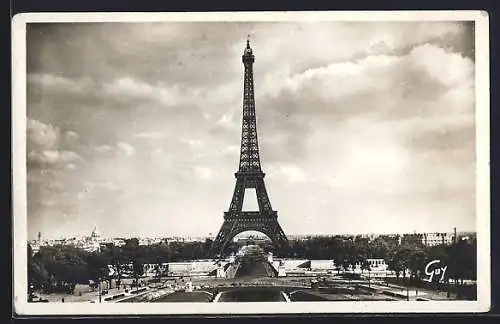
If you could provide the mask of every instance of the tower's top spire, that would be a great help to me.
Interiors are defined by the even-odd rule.
[[[243,58],[243,62],[246,63],[253,63],[254,61],[254,56],[252,50],[250,46],[250,35],[247,35],[247,40],[246,47],[244,51]]]

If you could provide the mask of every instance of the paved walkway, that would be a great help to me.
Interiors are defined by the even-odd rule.
[[[45,294],[41,293],[35,293],[35,295],[39,296],[43,299],[45,299],[51,302],[63,302],[63,298],[65,302],[88,302],[98,299],[99,295],[98,291],[90,291],[82,291],[81,296],[78,291],[71,295],[62,293]],[[108,294],[101,296],[102,299],[110,295],[119,294],[117,293],[125,292],[125,289],[112,288],[108,290]]]
[[[73,294],[57,293],[48,294],[39,292],[35,292],[35,295],[50,302],[63,302],[63,298],[65,302],[83,302],[98,301],[99,297],[99,293],[97,289],[93,291],[90,289],[88,285],[80,285],[80,284],[76,286]],[[125,284],[126,282],[126,287],[130,292],[130,284],[126,281],[121,287],[120,289],[116,288],[107,289],[107,294],[101,295],[101,300],[104,300],[104,298],[117,294],[125,292]]]
[[[371,284],[370,287],[373,288],[388,292],[392,294],[400,296],[402,298],[406,298],[409,296],[410,301],[418,300],[416,298],[421,298],[433,300],[457,300],[456,294],[451,294],[448,298],[447,292],[439,291],[435,291],[427,289],[412,287],[407,288],[402,286],[392,285],[387,286],[378,284]]]

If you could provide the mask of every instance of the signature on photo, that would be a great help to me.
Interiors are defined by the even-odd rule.
[[[447,265],[442,266],[440,260],[433,260],[428,263],[424,269],[425,273],[428,277],[423,279],[423,280],[428,282],[432,282],[435,277],[436,276],[440,276],[438,282],[443,282],[445,277],[446,271],[448,267]]]

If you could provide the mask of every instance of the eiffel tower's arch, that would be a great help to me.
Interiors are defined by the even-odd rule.
[[[285,248],[279,238],[270,231],[265,228],[257,226],[249,226],[245,228],[240,228],[229,233],[220,248],[219,254],[224,254],[225,250],[229,243],[233,241],[235,237],[242,233],[254,231],[254,232],[258,232],[262,234],[270,240],[273,246],[275,251]]]

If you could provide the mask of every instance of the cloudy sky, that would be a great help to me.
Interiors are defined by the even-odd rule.
[[[464,23],[200,23],[119,23],[31,24],[27,32],[28,64],[27,150],[28,168],[28,227],[30,239],[40,230],[45,238],[88,234],[95,224],[104,236],[216,234],[231,200],[239,156],[243,78],[241,56],[249,33],[256,60],[254,69],[258,128],[262,163],[270,199],[286,234],[376,233],[432,231],[475,230],[475,174],[474,59],[472,25]]]

